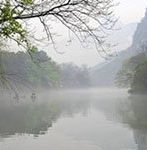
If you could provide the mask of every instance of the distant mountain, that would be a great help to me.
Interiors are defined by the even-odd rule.
[[[117,49],[117,51],[119,51],[127,49],[132,43],[134,33],[137,27],[137,23],[132,23],[125,25],[124,25],[120,23],[119,24],[121,25],[117,25],[115,32],[114,30],[109,39],[110,43],[116,44],[118,45],[114,48]],[[118,27],[118,31],[117,29]]]
[[[145,15],[145,16],[142,20],[138,25],[135,33],[133,39],[132,50],[135,51],[136,50],[137,52],[140,48],[141,47],[144,45],[147,45],[146,42],[147,44],[147,9]]]
[[[104,86],[102,87],[109,86],[115,86],[115,78],[116,74],[121,68],[122,64],[124,61],[124,60],[129,58],[134,55],[136,55],[139,51],[143,50],[141,49],[143,45],[147,45],[147,28],[146,30],[147,24],[147,10],[145,16],[137,26],[136,30],[133,36],[133,31],[134,29],[132,27],[133,25],[135,28],[135,24],[130,24],[125,27],[126,29],[126,33],[124,32],[122,32],[122,39],[125,37],[126,39],[131,37],[128,35],[132,35],[133,37],[131,46],[125,50],[120,52],[119,52],[118,56],[114,58],[110,61],[106,63],[103,63],[102,67],[101,64],[96,66],[91,69],[91,80],[92,86]],[[123,40],[119,40],[121,36],[119,33],[118,35],[118,41],[121,41],[125,46],[125,44],[123,41]],[[117,37],[117,34],[116,35]]]
[[[115,78],[116,74],[120,69],[124,60],[132,56],[133,54],[131,50],[131,48],[130,48],[126,49],[126,50],[119,53],[119,56],[118,56],[109,62],[106,63],[101,66],[102,65],[98,65],[92,68],[91,71],[90,75],[91,81],[92,86],[100,86],[104,87],[109,86],[115,86]]]

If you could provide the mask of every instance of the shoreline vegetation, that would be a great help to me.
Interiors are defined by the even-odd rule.
[[[70,63],[68,64],[62,64],[60,65],[55,62],[50,58],[47,55],[44,51],[40,51],[32,53],[32,58],[30,58],[30,55],[26,52],[16,52],[18,53],[4,51],[0,53],[1,59],[0,58],[1,64],[1,80],[0,78],[1,86],[2,88],[11,89],[17,92],[17,90],[22,89],[26,89],[27,88],[33,91],[34,90],[38,88],[46,89],[46,88],[50,89],[75,88],[86,88],[90,86],[90,84],[89,69],[85,66],[79,67],[75,65]]]

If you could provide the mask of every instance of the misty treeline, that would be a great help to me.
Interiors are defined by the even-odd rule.
[[[145,52],[142,52],[137,55],[132,57],[124,62],[120,71],[117,73],[116,78],[116,82],[119,87],[126,87],[130,89],[129,92],[132,93],[141,94],[146,93],[147,89],[147,48]]]
[[[86,66],[80,67],[77,66],[69,63],[70,64],[62,64],[60,65],[56,63],[50,58],[47,55],[44,51],[37,51],[32,53],[31,56],[26,52],[16,52],[18,53],[4,51],[0,53],[1,63],[1,81],[1,87],[10,88],[17,88],[20,86],[28,88],[36,88],[40,87],[45,88],[70,88],[83,87],[87,87],[90,85],[89,72],[88,68]]]

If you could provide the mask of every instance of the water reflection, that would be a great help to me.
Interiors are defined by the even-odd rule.
[[[0,136],[3,138],[9,137],[9,136],[17,134],[31,134],[35,136],[42,135],[40,134],[45,134],[50,127],[52,127],[53,123],[56,122],[57,119],[62,116],[67,115],[72,117],[75,113],[81,113],[86,114],[87,110],[89,107],[88,97],[84,97],[86,98],[81,100],[78,97],[74,96],[74,101],[69,99],[71,99],[72,98],[66,96],[62,94],[63,95],[52,95],[40,96],[38,100],[34,103],[30,100],[29,99],[21,100],[17,104],[16,102],[11,100],[11,102],[6,98],[1,99],[0,102],[1,102],[0,109]]]
[[[19,143],[20,149],[26,149],[27,145],[31,143],[30,150],[34,149],[41,150],[42,145],[46,145],[45,150],[49,147],[53,150],[59,150],[62,145],[64,150],[72,149],[71,150],[79,149],[79,150],[86,145],[86,150],[130,150],[146,150],[147,148],[147,97],[145,96],[132,96],[128,98],[128,96],[125,91],[115,90],[108,90],[103,90],[71,91],[45,92],[41,94],[37,93],[35,102],[32,102],[32,98],[30,96],[32,93],[28,96],[23,97],[23,96],[19,99],[19,103],[16,102],[7,98],[0,100],[0,138],[5,139],[4,142],[0,142],[0,146],[7,150],[16,149],[16,143]],[[32,136],[27,135],[33,135],[40,138],[35,138],[38,145],[32,140]],[[22,142],[25,141],[27,142],[22,143],[18,140],[22,137]],[[29,141],[24,138],[25,136],[29,137]],[[14,140],[14,138],[17,140],[9,143],[9,141]]]
[[[145,95],[134,95],[136,96],[131,96],[126,100],[121,103],[120,103],[119,107],[119,111],[121,118],[121,122],[129,126],[132,130],[134,135],[134,139],[137,145],[138,149],[139,150],[147,150],[147,96]]]

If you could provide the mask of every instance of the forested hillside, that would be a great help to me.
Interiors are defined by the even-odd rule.
[[[45,52],[41,51],[32,53],[30,57],[30,54],[23,52],[18,52],[16,53],[12,52],[8,52],[4,51],[0,53],[1,59],[1,74],[3,74],[1,82],[5,82],[5,84],[11,84],[16,86],[21,85],[26,87],[30,86],[33,87],[37,86],[42,87],[54,87],[59,85],[59,70],[57,64],[50,59],[46,54]]]
[[[60,65],[55,62],[50,58],[47,55],[44,51],[33,52],[30,54],[23,52],[16,52],[18,53],[2,51],[0,54],[1,68],[1,84],[6,87],[9,87],[14,86],[12,87],[22,86],[28,88],[28,87],[35,88],[65,88],[73,88],[88,87],[90,84],[89,74],[89,70],[86,66],[80,67],[70,63],[68,64],[62,64]]]

